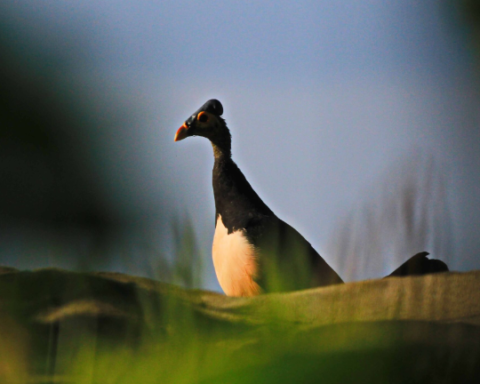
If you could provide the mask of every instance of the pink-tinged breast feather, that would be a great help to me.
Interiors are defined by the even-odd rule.
[[[223,223],[220,214],[217,221],[212,250],[213,261],[218,281],[223,290],[227,296],[254,296],[261,293],[261,289],[255,281],[258,273],[258,267],[255,249],[248,241],[243,231],[239,230],[229,234],[227,229]]]

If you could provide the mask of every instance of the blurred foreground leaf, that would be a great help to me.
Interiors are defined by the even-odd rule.
[[[14,382],[27,372],[31,382],[100,383],[249,383],[301,383],[444,382],[455,382],[480,378],[480,368],[477,363],[480,353],[480,272],[435,274],[422,277],[393,278],[367,281],[285,294],[264,295],[252,298],[233,298],[205,291],[184,289],[147,279],[112,273],[77,273],[51,269],[28,272],[19,272],[6,269],[0,277],[1,344],[6,345],[14,336],[16,348],[6,355],[2,349],[1,382]]]

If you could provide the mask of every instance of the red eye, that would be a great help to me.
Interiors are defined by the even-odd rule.
[[[197,120],[203,123],[207,122],[208,121],[208,117],[207,113],[206,113],[202,111],[202,112],[199,113],[197,117]]]

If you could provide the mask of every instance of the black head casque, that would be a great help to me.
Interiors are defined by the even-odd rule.
[[[193,136],[197,134],[195,129],[197,120],[201,122],[205,122],[209,119],[207,114],[202,115],[202,112],[206,112],[219,117],[223,114],[223,107],[219,100],[211,99],[201,106],[195,113],[191,115],[177,131],[175,137],[174,142],[179,141],[184,139],[189,136]]]

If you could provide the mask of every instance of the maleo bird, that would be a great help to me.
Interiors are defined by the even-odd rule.
[[[231,135],[225,121],[221,116],[223,112],[222,103],[213,99],[208,101],[184,122],[175,135],[175,141],[179,141],[191,136],[201,136],[210,140],[214,152],[213,187],[216,211],[215,220],[215,231],[212,249],[213,262],[218,280],[225,293],[230,296],[253,296],[261,293],[289,291],[343,283],[342,279],[337,274],[313,248],[309,242],[292,227],[277,217],[256,193],[233,160],[231,154]]]

